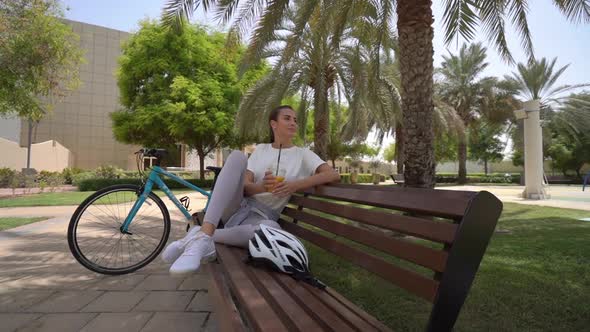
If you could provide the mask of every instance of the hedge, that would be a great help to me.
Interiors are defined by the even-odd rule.
[[[371,174],[358,174],[357,181],[357,183],[372,183],[373,181],[373,175]],[[350,184],[350,173],[341,173],[340,175],[341,179],[340,181],[341,183]],[[385,182],[385,175],[381,174],[380,173],[380,178],[381,182]]]
[[[93,179],[85,179],[79,182],[78,187],[79,191],[96,191],[105,188],[109,186],[120,184],[126,184],[141,185],[141,180],[138,178],[107,179],[106,179],[91,178]],[[184,179],[188,182],[197,186],[201,188],[211,188],[213,181],[212,179],[199,180],[201,179]],[[170,179],[164,179],[165,184],[171,189],[184,189],[182,188],[190,189],[181,184]]]
[[[481,175],[471,175],[471,174],[467,176],[467,182],[470,183],[514,183],[519,184],[521,175],[519,174],[511,174],[510,176],[500,175],[487,175],[489,176]],[[458,176],[455,174],[450,175],[442,174],[436,174],[436,183],[458,183]]]

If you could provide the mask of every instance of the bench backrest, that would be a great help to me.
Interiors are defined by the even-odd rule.
[[[284,210],[281,225],[286,230],[336,255],[340,256],[406,290],[433,303],[427,331],[450,331],[453,327],[464,302],[502,210],[502,203],[487,191],[475,192],[361,185],[337,184],[317,187],[292,196],[290,203]],[[431,274],[425,275],[397,265],[362,250],[314,231],[310,225],[430,270]],[[382,230],[392,231],[428,241],[415,241],[410,238],[392,237],[385,234]],[[343,223],[342,218],[373,227],[357,227],[350,223]],[[435,242],[439,249],[424,244],[423,242]],[[356,204],[341,204],[345,202]]]

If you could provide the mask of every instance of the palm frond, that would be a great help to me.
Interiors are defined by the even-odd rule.
[[[475,33],[478,23],[478,19],[475,11],[476,7],[474,1],[458,0],[446,0],[444,3],[445,10],[443,16],[443,22],[445,29],[445,44],[449,44],[459,36],[459,35],[466,40],[471,40],[475,37]]]
[[[283,20],[284,15],[288,7],[289,1],[287,0],[268,0],[268,4],[255,30],[249,46],[247,52],[244,63],[255,63],[255,59],[260,59],[262,53],[266,46],[272,41],[275,36],[275,30],[279,27]]]
[[[554,4],[558,7],[567,18],[572,21],[578,23],[590,23],[590,0],[553,0]]]
[[[218,0],[169,0],[163,9],[162,16],[162,21],[164,26],[175,29],[178,32],[186,22],[187,23],[194,12],[201,4],[206,12],[211,6],[215,4]]]
[[[527,0],[512,0],[509,12],[512,19],[512,23],[516,28],[520,36],[521,41],[521,45],[525,51],[530,61],[534,60],[534,50],[530,31],[528,25],[527,15],[528,9]]]
[[[479,16],[483,25],[484,31],[490,40],[492,40],[495,47],[498,52],[504,60],[510,63],[514,62],[513,56],[509,50],[505,34],[505,23],[504,19],[505,13],[505,1],[487,1],[483,0],[479,2]]]

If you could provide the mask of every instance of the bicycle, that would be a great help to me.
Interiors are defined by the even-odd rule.
[[[211,191],[207,191],[161,168],[161,161],[168,153],[163,149],[142,149],[135,153],[142,185],[125,184],[109,186],[96,192],[84,200],[78,207],[70,219],[67,237],[70,250],[79,263],[90,270],[98,273],[110,275],[120,275],[133,272],[145,266],[155,259],[166,245],[170,232],[170,216],[166,205],[152,190],[155,185],[161,189],[187,219],[187,232],[194,217],[205,212],[209,204],[211,194],[221,168],[217,167],[208,167],[215,175]],[[179,201],[160,177],[165,176],[207,197],[205,209],[198,213],[190,214],[189,210],[190,200],[187,196]],[[140,164],[145,156],[156,158],[156,164],[151,169],[146,181]]]

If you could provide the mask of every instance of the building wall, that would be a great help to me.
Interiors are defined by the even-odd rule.
[[[3,138],[0,138],[0,150],[4,156],[0,162],[0,167],[6,167],[11,169],[20,171],[21,169],[26,167],[26,149],[19,146],[17,142]]]
[[[15,116],[7,117],[6,118],[0,117],[0,137],[18,143],[20,138],[21,122],[19,118]]]
[[[119,92],[116,80],[117,59],[121,53],[121,43],[130,35],[126,32],[68,20],[64,22],[71,26],[74,32],[80,35],[80,45],[85,51],[86,63],[81,65],[80,70],[81,87],[62,102],[56,104],[52,113],[42,120],[33,131],[33,142],[41,142],[49,140],[56,140],[61,143],[75,155],[74,167],[92,169],[105,164],[110,164],[126,169],[135,169],[133,154],[139,147],[120,143],[114,139],[111,122],[109,114],[121,107],[119,103]],[[21,146],[25,146],[27,141],[28,126],[24,120],[21,126],[20,142]]]
[[[74,156],[71,152],[57,141],[52,140],[31,145],[31,167],[39,171],[45,170],[48,171],[62,171],[64,168],[73,166]],[[9,157],[4,159],[0,165],[2,167],[7,167],[18,171],[26,167],[27,155],[27,148],[18,146],[20,145],[13,141],[0,138],[0,150],[4,155]]]

